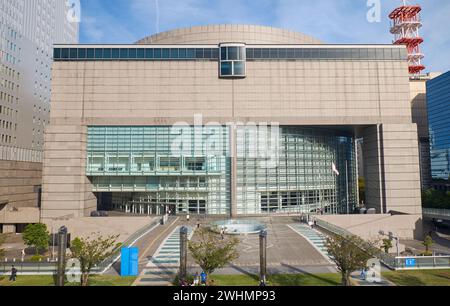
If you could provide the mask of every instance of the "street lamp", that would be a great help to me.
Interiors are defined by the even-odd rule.
[[[397,257],[400,257],[400,249],[399,244],[400,238],[395,236],[394,235],[392,232],[389,232],[387,235],[384,231],[380,230],[379,233],[382,236],[388,236],[390,240],[396,240]]]
[[[180,229],[180,280],[183,281],[186,279],[187,271],[187,242],[188,228],[184,226]]]
[[[259,235],[260,239],[260,281],[261,285],[266,283],[267,269],[267,231],[262,229]]]
[[[67,227],[63,226],[59,229],[58,236],[58,262],[57,281],[57,285],[60,286],[64,286],[65,280],[65,263],[66,259],[67,239],[67,234],[68,232]]]

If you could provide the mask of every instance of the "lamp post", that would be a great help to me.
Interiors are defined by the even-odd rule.
[[[187,271],[187,239],[188,231],[187,227],[183,226],[180,230],[180,280],[183,281],[186,279]]]
[[[65,280],[65,263],[66,259],[67,237],[68,229],[64,226],[62,226],[59,230],[58,235],[58,260],[57,281],[57,286],[64,286]]]
[[[267,269],[267,231],[262,229],[259,235],[260,239],[260,283],[264,284],[266,283]]]
[[[388,236],[390,240],[396,240],[396,245],[397,257],[400,257],[400,245],[399,247],[400,242],[400,238],[395,236],[394,235],[392,232],[390,232],[387,234],[383,231],[379,231],[379,234],[383,236]]]

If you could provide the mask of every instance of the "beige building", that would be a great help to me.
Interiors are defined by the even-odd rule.
[[[11,232],[23,229],[25,224],[39,222],[39,213],[42,171],[42,155],[44,135],[44,130],[49,121],[51,86],[51,75],[53,43],[78,43],[78,23],[73,23],[66,18],[69,7],[65,1],[57,0],[0,0],[0,7],[0,231]]]
[[[165,208],[173,212],[239,216],[291,212],[321,212],[325,214],[350,214],[357,206],[357,176],[362,170],[366,179],[367,206],[381,213],[398,213],[412,216],[408,220],[421,218],[420,178],[417,127],[411,119],[410,88],[405,46],[388,45],[328,45],[303,34],[262,26],[212,25],[171,31],[146,38],[134,45],[56,45],[54,57],[51,121],[45,133],[42,209],[42,220],[61,217],[83,217],[98,209],[114,209],[143,214],[162,213]],[[356,138],[363,138],[364,169],[357,168],[355,144]],[[180,121],[185,123],[182,128],[172,126]]]
[[[418,128],[419,150],[422,189],[426,189],[430,188],[432,184],[431,179],[430,145],[430,140],[428,116],[427,101],[427,88],[426,83],[431,80],[440,75],[440,73],[430,73],[428,74],[410,78],[411,102],[413,122],[417,124]]]

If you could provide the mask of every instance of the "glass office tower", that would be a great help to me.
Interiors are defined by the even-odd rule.
[[[432,176],[433,180],[449,181],[450,173],[450,71],[427,82],[427,91],[428,111],[430,130],[431,152],[431,160]]]

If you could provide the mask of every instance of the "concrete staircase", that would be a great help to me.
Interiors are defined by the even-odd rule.
[[[178,272],[180,251],[180,227],[176,227],[172,232],[160,246],[153,256],[149,260],[146,266],[140,276],[136,281],[134,285],[137,286],[171,286]],[[191,239],[194,233],[192,228],[188,228],[188,239]]]
[[[306,225],[300,224],[292,224],[294,225],[289,225],[289,227],[307,240],[328,260],[330,260],[331,256],[329,255],[325,246],[326,242],[326,237],[322,234]]]

